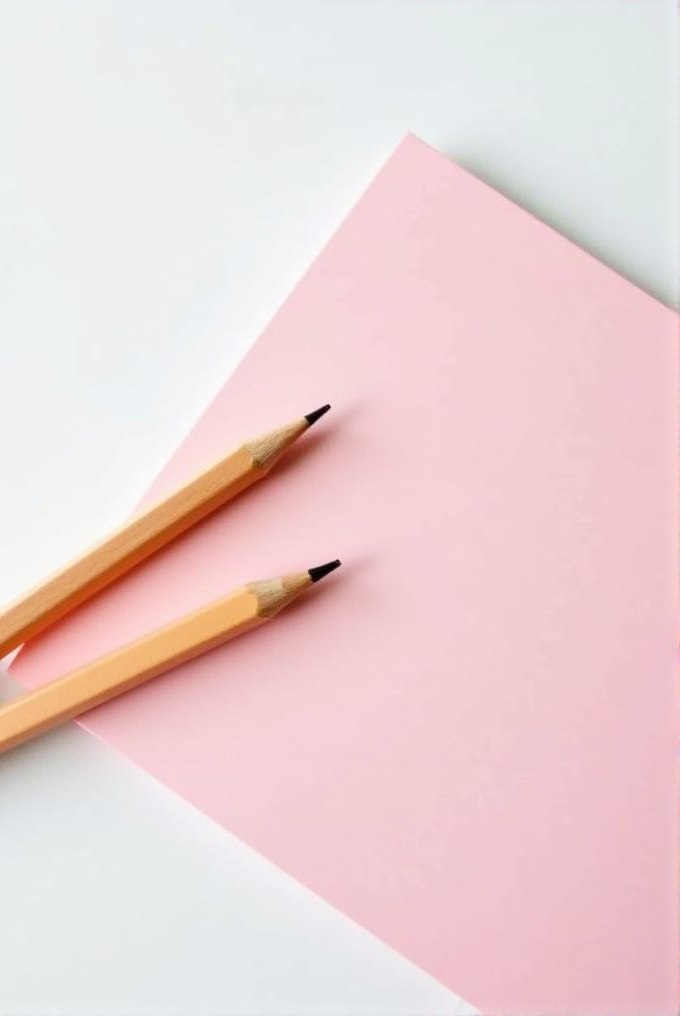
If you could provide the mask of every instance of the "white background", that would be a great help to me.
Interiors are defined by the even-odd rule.
[[[0,601],[11,598],[123,517],[403,133],[411,130],[507,193],[667,303],[674,303],[678,270],[676,242],[675,4],[668,2],[421,0],[0,0]],[[455,997],[80,730],[69,727],[0,759],[0,1016],[168,1014],[230,1016],[453,1013]],[[0,697],[18,690],[7,678],[0,678]]]

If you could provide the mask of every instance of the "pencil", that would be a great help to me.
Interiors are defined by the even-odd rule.
[[[288,448],[311,426],[331,408],[325,405],[293,422],[242,445],[185,486],[128,523],[0,612],[0,658],[39,633],[143,561],[267,474]]]
[[[16,697],[0,708],[0,754],[166,672],[171,669],[267,622],[294,600],[307,587],[339,567],[340,561],[336,560],[307,571],[265,581],[254,582],[136,641],[76,670],[38,689]]]

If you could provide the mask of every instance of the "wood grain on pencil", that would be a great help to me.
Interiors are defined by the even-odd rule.
[[[338,560],[307,571],[271,580],[252,583],[221,599],[100,659],[88,664],[49,684],[11,700],[0,709],[0,753],[18,745],[228,641],[268,621],[294,600],[304,589],[338,567]]]
[[[291,444],[331,407],[325,406],[292,423],[244,444],[188,484],[121,528],[8,607],[0,615],[0,658],[42,631],[266,475]]]

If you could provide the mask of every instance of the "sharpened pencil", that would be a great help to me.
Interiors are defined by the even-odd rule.
[[[242,445],[185,486],[128,523],[0,612],[0,658],[39,633],[153,554],[266,475],[291,445],[331,408],[328,404],[293,422]]]
[[[267,622],[298,597],[303,590],[340,566],[340,561],[336,560],[303,572],[249,584],[231,594],[62,677],[38,689],[19,696],[0,708],[0,753],[27,741],[226,642]]]

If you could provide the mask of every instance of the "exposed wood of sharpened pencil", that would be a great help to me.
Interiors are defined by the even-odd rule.
[[[330,407],[325,406],[292,423],[244,444],[179,490],[128,523],[6,608],[0,615],[0,658],[45,629],[226,503],[267,474],[287,449]]]
[[[217,601],[102,658],[84,666],[49,684],[11,700],[0,709],[0,754],[168,671],[268,621],[294,600],[306,587],[336,568],[340,562],[335,561],[308,571],[266,581],[252,583]]]

